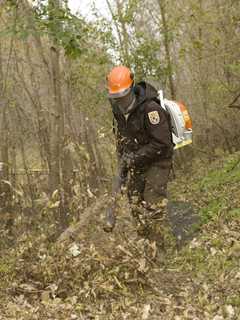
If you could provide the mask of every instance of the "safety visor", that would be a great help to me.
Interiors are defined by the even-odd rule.
[[[111,99],[115,99],[120,98],[125,96],[131,91],[132,87],[132,86],[130,87],[117,92],[109,92],[108,97]]]
[[[116,98],[110,98],[112,105],[115,105],[121,112],[121,113],[125,114],[129,113],[132,109],[132,108],[135,104],[135,102],[136,98],[134,93],[133,90],[130,90],[127,94],[121,97]]]

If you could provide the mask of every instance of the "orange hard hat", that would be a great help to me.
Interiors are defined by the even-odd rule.
[[[108,87],[109,97],[112,98],[117,98],[122,97],[129,93],[133,84],[134,75],[133,74],[130,70],[130,69],[125,66],[116,66],[118,67],[114,67],[108,75],[107,77]]]

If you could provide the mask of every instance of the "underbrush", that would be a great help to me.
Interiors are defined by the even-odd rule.
[[[238,320],[240,312],[239,290],[240,284],[240,195],[239,191],[240,173],[240,166],[237,162],[240,155],[238,153],[212,163],[208,171],[197,164],[195,171],[187,176],[177,174],[177,179],[170,184],[171,198],[191,203],[200,216],[201,222],[196,237],[187,244],[179,251],[173,247],[166,251],[161,262],[153,261],[145,255],[144,241],[137,239],[125,215],[126,209],[122,206],[122,215],[118,216],[119,225],[113,234],[107,234],[103,232],[100,224],[101,216],[99,208],[93,205],[89,210],[85,224],[74,235],[70,235],[66,241],[49,242],[48,231],[41,226],[38,232],[22,235],[11,250],[4,252],[4,258],[0,260],[0,273],[1,279],[5,278],[5,297],[0,298],[5,302],[7,297],[8,303],[1,306],[4,319],[94,319],[98,320],[137,319],[165,320],[204,319],[218,320],[229,319]]]
[[[240,207],[240,191],[239,187],[240,181],[240,153],[235,153],[227,157],[219,159],[207,165],[198,161],[194,163],[192,171],[187,175],[182,172],[177,173],[177,180],[173,181],[170,187],[170,193],[172,198],[181,200],[188,201],[192,204],[199,215],[203,225],[214,219],[216,219],[224,215],[224,218],[239,217]]]

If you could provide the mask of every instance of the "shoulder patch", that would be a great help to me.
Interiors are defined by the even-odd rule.
[[[160,121],[160,117],[158,111],[152,111],[148,113],[149,120],[151,124],[158,124]]]

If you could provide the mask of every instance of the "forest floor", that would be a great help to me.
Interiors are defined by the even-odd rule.
[[[117,226],[113,233],[107,234],[102,229],[102,221],[105,211],[106,196],[100,199],[83,213],[81,221],[67,230],[57,241],[50,243],[42,229],[34,233],[23,234],[12,246],[1,245],[0,268],[0,320],[10,319],[23,320],[46,319],[51,320],[91,320],[133,320],[162,320],[205,320],[240,319],[240,173],[239,152],[219,159],[207,166],[196,162],[188,175],[178,172],[176,179],[169,184],[171,197],[169,214],[176,240],[171,239],[167,245],[161,261],[155,262],[144,255],[144,242],[136,236],[130,216],[126,198],[121,200]]]

